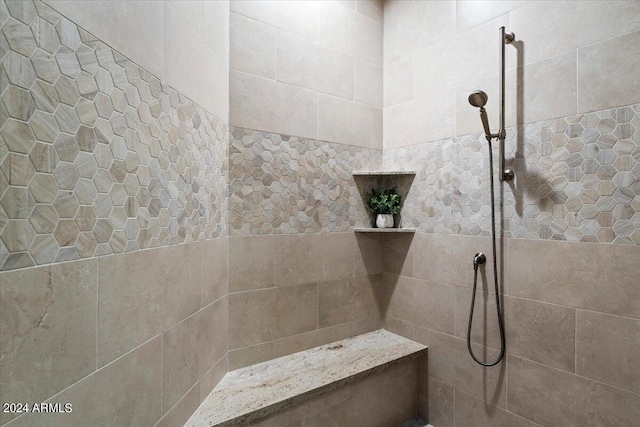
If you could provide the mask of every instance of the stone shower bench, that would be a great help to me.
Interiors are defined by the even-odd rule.
[[[384,330],[379,330],[250,366],[228,373],[203,402],[184,427],[220,427],[246,425],[253,421],[259,420],[328,393],[361,379],[377,374],[394,366],[426,355],[427,350],[426,346]]]

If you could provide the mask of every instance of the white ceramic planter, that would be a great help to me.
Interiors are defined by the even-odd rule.
[[[393,215],[389,214],[378,214],[376,218],[376,224],[377,228],[393,228],[394,224],[394,220]]]

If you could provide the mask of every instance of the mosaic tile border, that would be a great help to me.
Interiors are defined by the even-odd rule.
[[[355,227],[368,226],[370,222],[369,213],[363,201],[363,196],[366,186],[356,182],[351,174],[355,170],[380,168],[382,159],[382,151],[335,143],[240,128],[230,127],[230,198],[229,227],[231,235],[283,234],[321,232],[348,231]]]
[[[226,235],[228,148],[228,125],[142,68],[39,1],[4,2],[0,1],[0,71],[2,84],[0,91],[0,268],[6,270],[215,238]]]
[[[513,186],[505,185],[503,195],[503,230],[505,236],[514,238],[543,239],[624,244],[640,244],[640,104],[530,124],[520,127],[507,129],[507,163],[517,173]],[[418,171],[403,208],[403,221],[406,226],[413,226],[426,233],[485,235],[490,234],[490,196],[488,174],[488,152],[483,135],[477,134],[430,142],[404,148],[384,150],[384,168],[414,169]],[[496,185],[496,196],[500,195],[500,187]]]

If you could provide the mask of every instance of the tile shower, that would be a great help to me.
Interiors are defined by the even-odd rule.
[[[0,398],[1,402],[73,402],[71,414],[0,414],[0,426],[183,426],[226,372],[382,328],[429,346],[428,368],[415,395],[419,417],[433,426],[627,426],[640,424],[640,82],[640,3],[636,1],[383,1],[309,2],[196,1],[110,2],[1,0],[0,5]],[[508,355],[497,368],[474,365],[465,348],[474,252],[490,253],[488,156],[476,110],[465,99],[476,88],[489,93],[488,117],[497,120],[497,27],[504,25],[517,36],[507,53],[507,161],[517,174],[513,185],[503,185],[499,253]],[[362,194],[369,182],[353,179],[353,170],[416,169],[416,177],[400,181],[407,194],[401,216],[402,226],[418,228],[415,235],[363,235],[352,231],[371,222]],[[476,353],[491,359],[499,347],[492,294],[483,288],[471,338]],[[488,268],[482,284],[492,283]]]

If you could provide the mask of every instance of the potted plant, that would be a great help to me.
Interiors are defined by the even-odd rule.
[[[376,215],[376,226],[379,228],[393,228],[394,224],[394,215],[399,214],[402,197],[398,193],[397,195],[396,187],[386,188],[388,187],[383,187],[378,190],[373,189],[367,193],[367,203],[369,208],[374,215]]]

